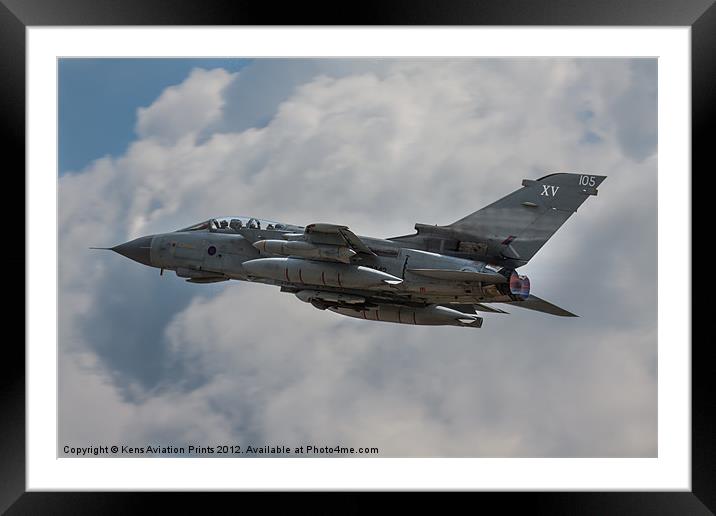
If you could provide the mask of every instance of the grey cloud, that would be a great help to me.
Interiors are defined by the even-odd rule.
[[[614,415],[632,422],[629,412],[645,402],[651,412],[648,373],[633,357],[635,343],[651,345],[652,335],[641,336],[611,330],[598,333],[575,322],[556,331],[553,324],[531,315],[518,322],[492,317],[484,334],[429,328],[406,328],[384,325],[366,329],[358,321],[340,320],[331,314],[315,314],[308,305],[292,311],[289,302],[260,291],[245,293],[238,289],[227,289],[221,297],[196,308],[172,326],[173,343],[194,367],[207,368],[206,377],[230,378],[220,399],[223,407],[230,407],[236,427],[248,426],[264,439],[298,443],[307,440],[335,440],[351,445],[367,439],[391,455],[413,455],[429,443],[430,454],[501,456],[641,455],[650,453],[655,442],[648,429],[656,420],[648,418],[638,424],[640,442],[636,442]],[[212,317],[221,306],[245,306],[249,300],[264,310],[249,325],[234,318]],[[278,309],[284,315],[276,320],[270,315]],[[623,336],[628,335],[632,346],[624,347]],[[264,337],[270,326],[271,338]]]
[[[624,153],[636,161],[642,160],[656,152],[658,131],[657,122],[657,75],[658,61],[654,59],[633,60],[630,66],[630,84],[628,89],[616,99],[612,107],[611,113],[617,124],[617,138]]]
[[[607,59],[583,60],[578,65],[583,74],[574,82],[571,94],[572,103],[568,106],[575,111],[574,116],[581,122],[584,143],[602,143],[604,133],[613,132],[618,147],[625,156],[637,162],[645,159],[656,152],[657,140],[657,78],[658,60],[646,59],[632,59],[627,63],[626,74],[622,68],[616,75],[614,71],[622,67],[615,60]]]
[[[394,60],[358,59],[287,59],[256,59],[242,70],[227,88],[225,95],[226,104],[221,121],[217,122],[207,133],[218,132],[235,132],[264,127],[271,121],[281,103],[291,97],[297,88],[321,75],[335,78],[339,78],[364,72],[379,73],[387,69]]]
[[[95,305],[77,325],[83,334],[92,336],[89,347],[107,367],[123,397],[132,402],[138,393],[127,387],[138,385],[144,390],[158,389],[162,381],[168,375],[191,383],[191,373],[184,368],[173,370],[178,365],[167,362],[167,345],[162,332],[175,314],[185,309],[197,293],[191,286],[172,277],[166,277],[159,288],[147,288],[147,284],[154,281],[159,272],[155,269],[142,269],[136,272],[134,263],[113,257],[99,258],[112,262],[111,267],[95,287],[103,294],[103,303]],[[218,292],[218,288],[210,286],[201,293],[205,295]]]

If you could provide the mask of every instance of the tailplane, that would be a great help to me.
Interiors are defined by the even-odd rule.
[[[568,311],[549,302],[531,294],[530,294],[528,298],[524,300],[517,300],[505,303],[514,306],[558,316],[567,317],[578,317],[578,316]]]

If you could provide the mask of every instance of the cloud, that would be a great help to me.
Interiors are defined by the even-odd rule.
[[[617,123],[617,138],[623,152],[628,156],[636,160],[641,160],[656,153],[656,147],[658,127],[657,120],[657,60],[651,59],[633,61],[630,66],[630,76],[631,86],[623,94],[616,98],[612,106],[612,113]]]
[[[136,132],[141,139],[155,138],[166,144],[173,143],[183,137],[196,135],[204,128],[219,119],[222,113],[223,99],[222,92],[236,75],[219,68],[212,70],[195,68],[181,85],[168,87],[150,107],[138,109]]]
[[[299,58],[285,59],[256,59],[252,64],[239,72],[224,92],[226,102],[221,119],[210,130],[214,132],[238,132],[254,127],[264,127],[270,122],[276,112],[278,105],[290,97],[298,86],[312,81],[316,76],[323,75],[338,78],[364,73],[379,73],[387,72],[394,60],[386,59],[303,59]]]
[[[259,61],[232,75],[222,70],[194,70],[182,84],[167,89],[151,106],[138,110],[137,137],[123,156],[94,161],[84,171],[60,177],[60,442],[82,443],[120,434],[125,441],[187,442],[226,439],[252,445],[275,440],[295,445],[325,442],[379,446],[384,456],[655,456],[656,450],[656,187],[655,120],[655,75],[631,60],[514,59]],[[141,235],[173,230],[215,215],[247,214],[294,223],[331,222],[347,224],[359,234],[387,237],[411,232],[414,222],[447,224],[517,188],[522,178],[535,178],[553,171],[582,171],[608,175],[598,197],[590,199],[525,268],[536,293],[584,316],[578,319],[557,319],[515,308],[509,316],[488,316],[482,329],[411,327],[353,320],[318,310],[270,287],[252,284],[192,285],[108,253],[85,251],[88,245],[114,244]],[[638,137],[629,137],[636,126],[647,127]],[[97,407],[91,417],[82,407]]]

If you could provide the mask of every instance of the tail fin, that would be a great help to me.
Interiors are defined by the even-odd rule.
[[[512,262],[516,266],[526,264],[590,195],[597,195],[597,189],[607,176],[565,173],[554,173],[535,180],[522,180],[523,187],[487,206],[443,228],[465,235],[474,236],[475,241],[487,244],[487,253]]]

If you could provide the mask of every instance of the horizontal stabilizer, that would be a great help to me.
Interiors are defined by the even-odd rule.
[[[493,284],[504,283],[508,280],[504,276],[495,272],[483,272],[437,269],[407,269],[407,271],[417,275],[440,280],[467,282],[481,282]]]
[[[530,294],[527,300],[519,301],[514,301],[503,304],[508,304],[522,308],[541,312],[553,315],[567,317],[578,317],[577,315],[570,312],[538,297]]]
[[[476,310],[485,312],[496,313],[508,314],[509,313],[505,311],[495,307],[491,307],[487,305],[477,303],[473,305]]]

